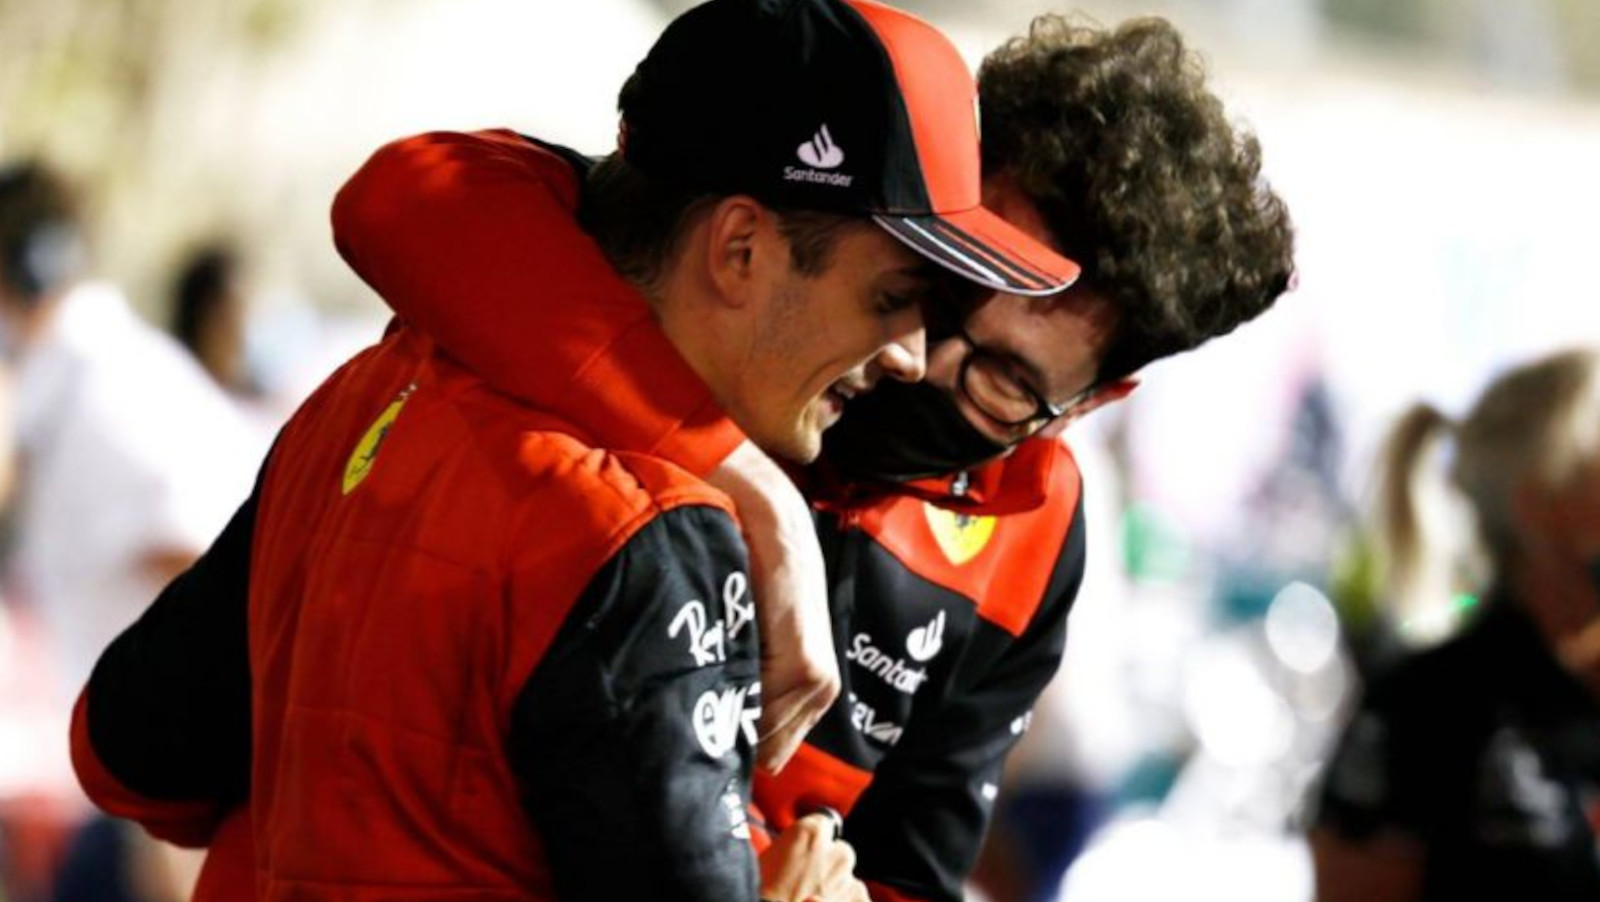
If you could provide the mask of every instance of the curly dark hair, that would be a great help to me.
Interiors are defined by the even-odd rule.
[[[1047,14],[1034,20],[1029,30],[988,55],[979,69],[985,175],[1009,176],[1034,201],[1065,252],[1083,265],[1084,283],[1116,306],[1118,324],[1098,370],[1099,382],[1126,376],[1152,361],[1193,348],[1259,315],[1289,287],[1293,272],[1293,231],[1286,207],[1260,176],[1260,147],[1254,135],[1229,123],[1220,100],[1207,88],[1204,67],[1171,24],[1159,18],[1134,19],[1110,31]]]

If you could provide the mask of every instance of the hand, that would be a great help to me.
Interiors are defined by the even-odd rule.
[[[729,496],[737,507],[750,553],[757,619],[762,639],[762,707],[756,765],[771,772],[780,771],[836,698],[841,684],[828,604],[826,574],[808,503],[776,464],[747,440],[709,476],[709,482]]]
[[[855,854],[852,847],[837,836],[838,815],[831,812],[807,815],[779,835],[760,858],[762,889],[760,898],[774,902],[870,902],[865,886],[853,876]]]

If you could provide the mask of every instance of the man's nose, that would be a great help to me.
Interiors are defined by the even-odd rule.
[[[926,350],[926,330],[920,327],[884,347],[879,353],[877,361],[883,374],[900,381],[912,383],[921,381],[926,374],[927,367]]]

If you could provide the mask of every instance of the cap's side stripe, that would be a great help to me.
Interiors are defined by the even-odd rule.
[[[1009,277],[1007,281],[1038,289],[1054,287],[1052,281],[1036,271],[1025,268],[1016,261],[1005,257],[966,231],[942,219],[932,220],[933,229],[943,234],[947,241],[960,244],[973,254],[981,256],[992,266],[1006,271]]]
[[[957,260],[988,279],[995,286],[1011,284],[1013,280],[989,267],[966,253],[960,248],[950,243],[913,220],[907,219],[898,219],[894,221],[914,231],[916,235],[932,246],[939,252]]]

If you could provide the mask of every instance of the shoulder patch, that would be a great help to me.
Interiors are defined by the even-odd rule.
[[[346,466],[342,482],[342,494],[348,495],[370,474],[382,445],[407,400],[416,387],[414,382],[405,387],[369,427],[352,452]]]

